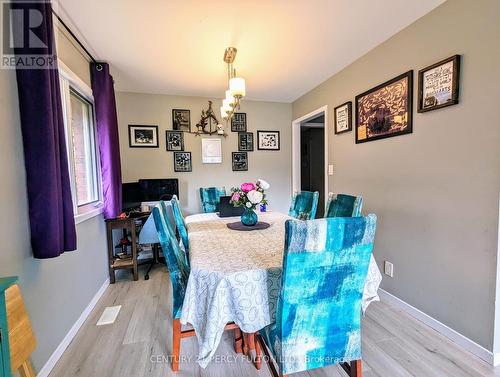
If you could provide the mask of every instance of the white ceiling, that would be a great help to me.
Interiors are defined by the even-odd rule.
[[[238,51],[235,64],[238,73],[246,79],[248,99],[284,102],[292,102],[367,52],[440,4],[443,0],[238,0],[169,0],[58,0],[63,9],[56,9],[91,49],[97,58],[111,63],[117,90],[150,93],[159,93],[222,98],[227,85],[223,53],[227,46],[237,47]]]

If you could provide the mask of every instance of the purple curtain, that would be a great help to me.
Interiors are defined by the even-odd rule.
[[[95,105],[98,138],[102,176],[102,183],[104,199],[104,219],[116,217],[121,213],[122,207],[122,187],[118,127],[114,88],[113,79],[109,72],[109,67],[107,63],[91,63],[91,82]]]
[[[54,39],[51,4],[47,2],[27,3],[18,2],[11,5],[12,9],[22,9],[27,14],[35,14],[39,11],[43,21],[38,28],[30,30],[46,45],[41,52],[39,42],[36,51],[27,43],[14,49],[17,59],[32,55],[36,52],[52,59],[53,64],[42,67],[17,67],[16,71],[26,174],[32,249],[35,258],[55,258],[65,251],[76,250],[76,233],[70,184],[61,98]],[[19,39],[28,32],[21,27],[14,27],[14,33]]]

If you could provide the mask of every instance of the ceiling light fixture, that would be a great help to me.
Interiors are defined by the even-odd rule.
[[[221,107],[221,115],[224,120],[229,120],[233,117],[235,110],[239,109],[241,99],[246,95],[245,82],[243,78],[236,76],[236,71],[233,65],[234,60],[236,56],[237,49],[233,47],[229,47],[225,49],[224,57],[224,61],[227,65],[227,69],[229,89],[225,91],[226,96]]]

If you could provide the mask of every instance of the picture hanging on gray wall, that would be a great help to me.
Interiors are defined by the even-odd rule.
[[[191,152],[174,152],[174,171],[177,172],[191,172],[192,170],[192,161]]]
[[[167,130],[166,133],[166,147],[167,151],[183,151],[184,147],[183,132],[179,131],[171,131]]]
[[[231,121],[231,131],[234,132],[246,132],[247,130],[246,113],[234,113],[232,118]]]
[[[172,118],[173,130],[186,132],[190,132],[190,110],[182,109],[173,109],[172,112]]]
[[[134,148],[159,148],[158,137],[158,126],[140,125],[129,125],[129,147]]]
[[[253,133],[247,132],[240,132],[238,135],[238,150],[247,152],[255,150],[254,149]]]
[[[232,152],[232,170],[235,171],[248,171],[248,156],[247,152]]]
[[[280,135],[279,131],[257,131],[257,137],[258,147],[257,145],[258,150],[276,150],[276,151],[280,150]]]

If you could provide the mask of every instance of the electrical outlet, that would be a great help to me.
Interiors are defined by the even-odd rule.
[[[328,165],[328,175],[331,175],[329,176],[333,175],[334,169],[333,165],[329,164],[331,165]]]
[[[387,261],[385,261],[384,264],[384,273],[389,276],[392,277],[394,272],[393,265],[391,262]]]

